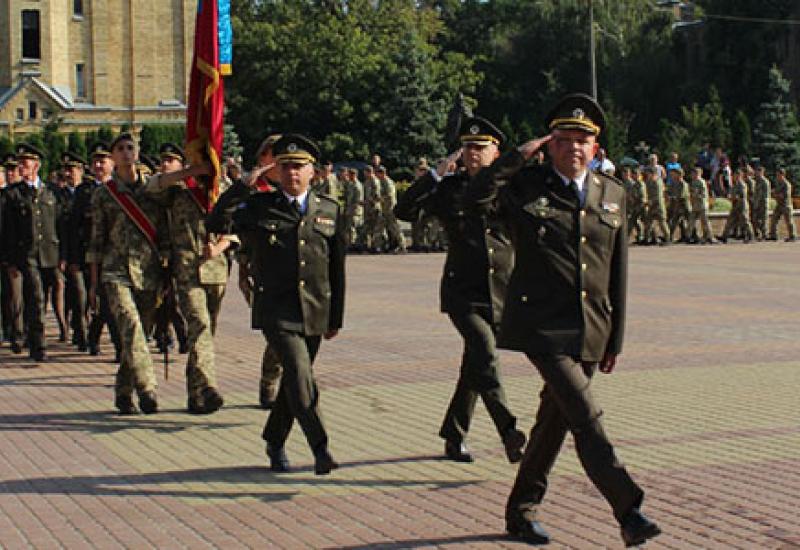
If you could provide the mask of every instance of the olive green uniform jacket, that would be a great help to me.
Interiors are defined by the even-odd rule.
[[[585,180],[585,199],[582,207],[577,196],[548,165],[525,167],[523,157],[516,149],[502,156],[476,176],[468,189],[466,202],[488,210],[495,209],[508,223],[515,252],[515,265],[510,279],[498,341],[498,347],[530,353],[565,354],[591,362],[599,361],[605,353],[619,354],[622,348],[625,316],[627,273],[627,238],[625,230],[625,190],[617,179],[590,171]]]
[[[241,240],[243,252],[247,255],[254,284],[252,323],[254,329],[275,328],[300,332],[308,336],[318,335],[341,328],[343,320],[345,280],[345,260],[344,227],[338,204],[334,199],[309,191],[307,211],[302,215],[294,209],[282,192],[252,194],[233,214],[234,229]]]

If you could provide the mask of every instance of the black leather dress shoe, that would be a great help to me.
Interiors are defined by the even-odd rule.
[[[97,356],[99,353],[99,348],[97,344],[93,342],[89,342],[87,348],[88,346],[88,353],[92,356]]]
[[[221,395],[214,387],[206,387],[202,392],[202,398],[204,402],[204,411],[207,415],[213,413],[220,409],[224,403],[223,397]]]
[[[532,520],[526,520],[522,518],[516,519],[507,519],[506,524],[506,529],[508,534],[525,542],[534,545],[547,545],[550,541],[550,536],[539,522]]]
[[[266,449],[266,453],[270,461],[270,471],[284,473],[290,471],[290,463],[283,447],[273,447],[268,444]]]
[[[521,460],[523,453],[523,449],[526,441],[526,437],[522,431],[516,429],[512,429],[507,432],[503,439],[506,454],[510,463],[517,463]]]
[[[189,397],[187,401],[187,411],[191,414],[206,414],[205,405],[202,397],[198,396],[199,397]]]
[[[115,400],[115,406],[122,415],[131,415],[138,414],[138,410],[134,404],[131,396],[117,396]]]
[[[30,355],[31,359],[37,362],[47,362],[47,358],[46,354],[44,350],[35,350],[30,353]]]
[[[458,462],[469,463],[474,462],[474,459],[466,446],[463,442],[458,443],[450,441],[446,441],[445,446],[445,456],[449,459]]]
[[[139,393],[139,406],[141,410],[144,414],[153,414],[158,411],[157,398],[155,391],[150,390]]]
[[[12,342],[14,343],[11,343],[11,349],[12,353],[17,354],[21,354],[22,352],[22,346],[16,342]]]
[[[324,475],[329,474],[332,470],[336,469],[340,466],[333,458],[326,447],[320,450],[315,452],[315,460],[314,471],[316,475]]]
[[[660,528],[637,509],[630,511],[621,523],[621,534],[626,547],[641,545],[649,539],[655,537],[661,533]]]

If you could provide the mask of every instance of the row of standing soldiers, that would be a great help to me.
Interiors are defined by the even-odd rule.
[[[328,163],[320,169],[311,185],[315,190],[336,199],[342,205],[344,216],[346,243],[350,249],[354,251],[379,253],[384,252],[402,253],[406,251],[406,245],[398,222],[392,210],[397,202],[396,183],[389,177],[385,167],[368,165],[363,168],[363,183],[359,180],[358,169],[349,167],[341,168],[338,175],[334,174],[332,164]]]
[[[628,230],[638,244],[669,244],[675,239],[676,231],[680,230],[680,242],[711,244],[720,241],[724,243],[733,236],[742,237],[746,243],[754,240],[778,240],[778,223],[783,219],[787,232],[786,241],[795,241],[796,232],[792,217],[792,185],[788,180],[784,169],[777,169],[774,184],[766,177],[765,167],[742,167],[737,170],[730,192],[731,208],[721,235],[714,239],[709,218],[710,196],[708,184],[702,177],[702,169],[698,167],[692,170],[691,180],[687,183],[683,169],[670,170],[666,184],[660,177],[656,167],[648,166],[642,169],[626,167],[623,172],[623,182],[627,192]],[[770,197],[776,202],[770,219],[769,213]]]

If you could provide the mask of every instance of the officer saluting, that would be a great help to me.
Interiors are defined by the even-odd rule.
[[[536,419],[506,509],[507,532],[533,544],[548,543],[549,536],[537,520],[537,509],[545,495],[548,476],[569,429],[584,469],[611,506],[626,546],[638,545],[660,533],[659,528],[639,511],[644,495],[615,454],[600,422],[601,410],[591,393],[590,381],[599,364],[600,372],[611,373],[622,347],[626,296],[627,249],[624,187],[614,178],[588,170],[588,165],[598,148],[597,137],[604,125],[604,112],[592,98],[579,93],[566,96],[545,119],[552,134],[529,142],[503,156],[478,175],[469,191],[470,202],[485,208],[496,208],[509,223],[516,254],[514,270],[510,279],[498,343],[499,347],[524,352],[540,373],[545,383]],[[525,163],[546,142],[553,165],[525,167]]]
[[[438,164],[436,175],[428,173],[415,181],[402,197],[395,209],[398,218],[408,221],[417,221],[422,210],[438,217],[444,226],[449,244],[441,285],[441,310],[447,314],[465,341],[459,379],[439,433],[445,441],[445,456],[457,462],[472,462],[473,458],[464,443],[471,421],[478,396],[482,399],[504,444],[507,456],[512,463],[520,460],[525,440],[524,434],[516,428],[516,418],[509,409],[499,375],[499,358],[495,345],[495,331],[501,319],[506,287],[513,265],[513,251],[505,224],[494,212],[471,213],[463,204],[463,195],[470,181],[482,168],[491,164],[499,155],[498,148],[505,139],[503,133],[490,122],[480,117],[465,120],[460,138],[463,147]],[[461,156],[466,170],[445,176],[447,169]]]
[[[323,335],[327,339],[335,337],[342,325],[344,302],[344,227],[337,202],[330,197],[318,195],[308,187],[314,175],[313,163],[319,156],[318,146],[308,138],[295,134],[287,134],[275,143],[273,153],[280,167],[280,188],[277,192],[252,194],[234,213],[234,227],[249,261],[250,273],[254,281],[252,312],[252,328],[262,330],[269,344],[279,355],[284,371],[277,398],[263,432],[272,471],[288,471],[289,463],[283,448],[295,418],[301,426],[315,457],[315,474],[326,474],[338,466],[328,451],[328,438],[319,409],[319,392],[313,376],[312,366]]]

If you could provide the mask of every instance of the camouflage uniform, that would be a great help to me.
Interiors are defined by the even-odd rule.
[[[665,242],[671,242],[671,234],[666,222],[666,211],[664,197],[664,182],[658,177],[646,180],[646,191],[648,204],[647,211],[647,218],[645,235],[649,242],[655,243],[656,239],[654,223],[658,227],[662,237]]]
[[[713,242],[712,231],[709,218],[709,191],[706,182],[701,178],[694,178],[689,186],[691,201],[691,211],[689,219],[689,233],[697,242],[697,223],[700,222],[702,233],[702,242],[707,243]]]
[[[672,179],[667,186],[667,193],[669,200],[669,220],[668,222],[671,238],[674,238],[675,229],[680,228],[681,241],[687,241],[690,235],[688,223],[691,211],[689,187],[683,176],[678,176],[677,179]]]
[[[750,219],[750,211],[748,197],[748,191],[746,179],[740,179],[734,182],[730,192],[730,196],[732,203],[731,209],[727,218],[722,237],[723,243],[737,229],[743,229],[745,243],[753,240],[753,228]]]
[[[360,246],[362,243],[361,234],[363,226],[364,208],[364,191],[362,183],[355,178],[347,182],[344,189],[344,214],[345,234],[346,246]]]
[[[203,252],[204,245],[217,237],[207,233],[205,221],[206,212],[183,182],[167,187],[161,185],[160,177],[156,174],[148,182],[145,190],[167,209],[167,215],[171,248],[170,255],[171,272],[175,280],[178,303],[187,322],[188,330],[188,358],[186,368],[186,379],[189,407],[192,412],[205,411],[204,394],[207,388],[217,388],[213,338],[228,276],[228,261],[225,253],[204,261]]]
[[[646,238],[644,229],[645,225],[647,209],[647,191],[645,183],[638,177],[634,176],[633,178],[624,180],[624,186],[626,190],[627,206],[628,217],[627,224],[629,238],[635,229],[637,242],[643,242]]]
[[[375,176],[366,176],[364,184],[364,199],[365,203],[364,214],[364,240],[367,248],[373,250],[382,250],[385,241],[384,236],[384,219],[382,211],[381,194],[381,187],[380,182]]]
[[[394,207],[397,203],[397,197],[396,186],[393,180],[387,176],[379,179],[381,208],[385,225],[388,235],[390,245],[393,249],[404,252],[406,249],[404,237],[394,213]]]
[[[780,220],[784,219],[789,234],[788,238],[793,241],[796,237],[795,226],[792,217],[792,204],[791,200],[792,192],[792,184],[786,179],[783,180],[777,179],[774,187],[774,191],[776,203],[772,216],[769,233],[770,239],[777,239],[777,227]]]
[[[768,235],[769,200],[771,195],[771,182],[764,176],[757,176],[754,189],[753,204],[753,224],[755,235],[759,240],[766,239]]]
[[[86,262],[97,264],[101,270],[101,281],[104,286],[110,309],[115,319],[120,342],[120,365],[116,376],[115,391],[118,403],[130,398],[134,388],[141,395],[146,392],[155,391],[157,384],[150,352],[145,338],[146,330],[152,326],[152,318],[162,277],[160,255],[121,207],[106,186],[99,187],[92,195],[92,215],[93,221],[91,239],[86,255]],[[163,235],[166,221],[158,204],[144,194],[143,174],[137,174],[137,182],[133,185],[125,183],[115,172],[113,178],[121,195],[126,195],[135,201],[156,228],[158,235]]]

